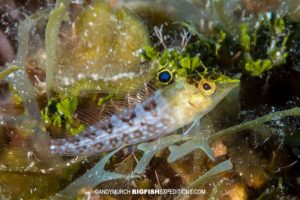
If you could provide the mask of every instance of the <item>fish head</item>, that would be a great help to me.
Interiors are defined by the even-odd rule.
[[[219,79],[215,80],[207,78],[202,78],[199,80],[191,82],[184,79],[176,80],[173,86],[173,88],[169,88],[169,92],[164,93],[168,95],[169,103],[171,109],[172,115],[176,117],[176,121],[182,126],[190,123],[196,119],[196,118],[200,118],[205,115],[209,112],[235,88],[239,86],[239,80],[227,78],[228,79]]]

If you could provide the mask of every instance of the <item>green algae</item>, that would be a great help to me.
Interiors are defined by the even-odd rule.
[[[5,78],[10,74],[20,69],[19,67],[15,66],[10,66],[8,67],[2,71],[0,73],[0,80],[4,79]]]
[[[103,182],[111,180],[120,179],[126,179],[135,178],[138,176],[132,175],[125,175],[106,171],[105,166],[107,163],[115,153],[119,151],[122,147],[112,152],[111,152],[103,157],[94,167],[85,174],[73,182],[63,190],[56,194],[52,199],[73,199],[77,196],[79,191],[84,187],[88,187],[93,188]]]
[[[187,52],[180,52],[177,50],[165,50],[162,52],[157,51],[154,47],[147,47],[141,54],[142,59],[147,59],[152,61],[158,63],[158,67],[157,72],[167,70],[171,72],[179,78],[190,79],[200,79],[205,78],[210,79],[218,83],[226,83],[230,82],[235,83],[239,82],[239,79],[230,77],[218,72],[215,67],[211,66],[206,66],[203,61],[201,56],[196,55],[192,55]],[[214,52],[217,50],[215,49],[212,51]],[[223,39],[220,40],[223,41]],[[220,46],[217,47],[220,48]]]
[[[9,76],[6,80],[8,80],[12,87],[14,91],[16,91],[21,98],[25,108],[25,112],[34,118],[38,121],[40,121],[41,117],[39,113],[39,107],[36,99],[37,95],[36,95],[34,87],[30,81],[25,71],[25,67],[27,58],[28,57],[29,49],[30,33],[32,29],[40,20],[44,19],[48,17],[47,11],[43,12],[38,12],[28,17],[21,22],[20,21],[18,32],[18,39],[19,43],[17,56],[15,61],[11,65],[10,63],[8,67],[16,68],[17,67],[21,69],[21,70],[16,71]]]
[[[180,145],[176,145],[172,146],[169,147],[170,153],[169,157],[168,158],[168,162],[173,162],[183,157],[196,149],[200,149],[205,152],[205,153],[210,159],[214,161],[215,159],[212,151],[207,140],[201,139],[199,140],[195,139],[184,143]]]
[[[288,55],[287,42],[289,38],[291,31],[289,25],[285,21],[279,14],[275,14],[270,12],[264,15],[260,15],[260,18],[256,25],[254,29],[250,30],[249,24],[244,23],[240,25],[240,34],[239,39],[244,51],[245,57],[245,71],[249,73],[253,76],[259,76],[268,71],[274,68],[282,65],[286,63],[286,59]],[[257,52],[261,52],[260,56]],[[267,31],[268,35],[265,35]]]
[[[133,172],[136,174],[140,174],[144,173],[147,167],[151,160],[155,155],[155,154],[171,145],[172,145],[178,142],[188,139],[188,137],[177,135],[171,135],[160,139],[151,143],[143,143],[138,145],[138,149],[142,150],[144,153],[142,157],[139,162],[135,168]]]
[[[18,27],[18,50],[15,63],[19,66],[23,68],[25,68],[25,64],[28,57],[29,51],[30,36],[30,32],[31,32],[33,27],[40,21],[49,17],[49,11],[47,10],[45,10],[41,12],[38,12],[28,17],[22,21],[20,23]]]
[[[210,141],[216,140],[216,139],[227,136],[231,134],[235,134],[240,132],[244,130],[250,129],[254,127],[258,126],[270,121],[276,120],[289,116],[300,116],[300,110],[299,106],[288,110],[280,111],[268,114],[264,116],[251,121],[246,122],[232,127],[225,129],[213,134],[210,138]]]
[[[66,8],[68,5],[63,4],[65,3],[59,3],[59,2],[56,4],[57,8],[53,10],[52,10],[47,24],[45,36],[46,52],[47,57],[46,64],[46,84],[48,96],[50,95],[50,91],[53,83],[54,75],[54,65],[56,65],[56,50],[58,42],[58,35],[60,31],[61,24],[65,16],[66,12]]]
[[[240,41],[241,45],[245,51],[249,51],[250,49],[251,39],[248,31],[249,28],[247,24],[243,24],[241,25],[240,26]]]
[[[46,126],[54,126],[62,129],[65,130],[71,135],[77,134],[85,129],[85,125],[81,124],[79,121],[74,118],[75,112],[78,106],[78,98],[76,97],[68,96],[70,97],[63,98],[57,99],[59,98],[52,98],[48,103],[47,107],[43,110],[41,112],[42,118],[45,123]]]
[[[266,59],[262,60],[263,59],[260,59],[256,60],[248,60],[246,64],[245,65],[245,70],[251,74],[251,75],[255,76],[259,76],[263,74],[265,72],[270,70],[274,67],[271,60],[270,59]]]

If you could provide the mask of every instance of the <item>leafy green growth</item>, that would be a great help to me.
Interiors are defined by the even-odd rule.
[[[219,53],[222,47],[227,35],[226,34],[224,31],[220,31],[220,36],[215,45],[215,55],[218,56],[219,56]]]
[[[217,65],[217,62],[222,55],[220,55],[220,52],[224,49],[228,49],[228,42],[227,44],[229,38],[227,34],[222,30],[216,30],[216,31],[213,36],[211,36],[208,38],[203,39],[203,36],[199,38],[199,34],[193,34],[193,32],[190,32],[194,38],[193,41],[188,44],[186,48],[186,53],[195,56],[195,55],[199,56],[200,54],[202,62],[207,66],[213,66]],[[230,41],[231,45],[232,41]]]
[[[166,69],[176,73],[176,75],[180,76],[185,77],[194,73],[197,68],[203,65],[202,60],[201,62],[200,57],[196,56],[190,56],[190,55],[186,53],[182,53],[177,50],[173,49],[174,50],[165,50],[161,52],[159,52],[153,47],[150,46],[146,47],[141,55],[141,58],[152,62],[157,62],[158,64],[158,71],[160,71]]]
[[[156,49],[149,45],[148,46],[147,45],[139,55],[142,61],[152,61],[156,60],[156,59],[159,55],[159,54],[156,50]]]
[[[41,112],[42,118],[46,125],[51,126],[57,127],[61,128],[65,130],[70,134],[76,134],[84,130],[85,126],[78,121],[79,120],[74,119],[74,114],[76,110],[78,105],[78,101],[77,97],[73,97],[72,96],[61,99],[57,98],[52,98],[48,103],[47,107],[43,110]]]
[[[164,51],[163,51],[158,60],[159,64],[158,70],[162,70],[167,69],[171,71],[176,72],[176,75],[183,77],[188,77],[186,76],[192,75],[196,73],[196,69],[204,66],[199,56],[192,56],[187,53],[180,53],[179,51],[175,50],[166,50]]]
[[[253,60],[252,59],[247,61],[245,65],[245,70],[249,72],[254,76],[259,76],[266,71],[267,71],[273,68],[272,61],[268,59],[261,60],[263,59]]]
[[[219,55],[219,53],[227,36],[227,34],[222,30],[217,31],[215,36],[207,36],[197,31],[195,27],[189,23],[185,22],[180,22],[179,24],[183,27],[187,29],[192,36],[196,36],[197,37],[197,41],[190,44],[188,45],[193,46],[195,43],[197,47],[198,45],[203,46],[199,48],[204,48],[206,52],[213,53],[215,53],[210,56],[214,57],[218,57]],[[188,47],[190,51],[191,52],[196,49]],[[201,52],[202,55],[205,52]],[[194,51],[198,53],[200,52],[196,51]]]
[[[108,101],[112,99],[114,96],[115,95],[111,94],[106,96],[105,97],[99,98],[97,105],[97,106],[101,107],[103,105]]]
[[[250,50],[250,46],[251,40],[249,33],[248,26],[247,24],[242,24],[240,27],[240,41],[241,45],[245,51],[249,51]]]
[[[270,12],[263,15],[260,15],[259,20],[252,31],[249,25],[245,23],[240,26],[240,30],[239,40],[244,52],[245,62],[244,69],[253,76],[260,76],[265,72],[270,70],[285,63],[288,55],[287,50],[287,42],[289,38],[290,32],[290,27],[285,23],[284,19],[279,16],[281,15],[275,14]]]
[[[212,67],[211,68],[207,68],[199,55],[192,55],[187,52],[181,52],[177,50],[173,49],[169,50],[165,50],[161,52],[159,52],[153,47],[148,46],[141,55],[142,59],[145,59],[152,62],[156,62],[158,65],[157,71],[167,70],[173,72],[177,76],[184,78],[209,78],[214,80],[218,82],[236,82],[239,80],[229,78],[229,77],[217,72],[217,69]],[[223,39],[220,40],[219,47],[220,49],[220,43],[224,40],[225,35],[223,33]]]
[[[230,51],[227,45],[230,41],[226,34],[223,30],[219,30],[212,36],[206,36],[198,32],[195,27],[188,23],[184,22],[178,23],[185,29],[187,29],[192,38],[190,42],[182,49],[175,48],[171,48],[165,49],[161,51],[152,46],[148,46],[140,53],[140,57],[142,61],[149,61],[158,64],[157,71],[159,72],[165,70],[172,72],[176,76],[186,79],[192,79],[209,78],[215,81],[220,82],[238,82],[238,80],[230,78],[220,73],[219,69],[220,65],[219,60],[222,60],[221,56],[225,56],[220,53],[224,51]]]

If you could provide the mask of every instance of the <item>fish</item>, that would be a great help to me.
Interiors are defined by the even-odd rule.
[[[83,131],[77,135],[51,140],[50,150],[54,154],[65,156],[88,156],[113,150],[121,147],[124,145],[132,145],[167,135],[185,126],[190,124],[197,119],[200,119],[214,108],[227,94],[240,84],[236,82],[216,82],[212,80],[203,78],[195,82],[191,82],[183,78],[178,78],[161,89],[156,90],[142,101],[137,103],[131,107],[120,112],[112,115],[89,126]]]

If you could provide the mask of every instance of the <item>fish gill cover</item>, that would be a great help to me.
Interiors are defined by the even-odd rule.
[[[175,199],[297,199],[299,195],[299,86],[299,2],[295,0],[258,2],[245,0],[166,1],[114,1],[108,0],[80,1],[62,0],[41,2],[8,0],[0,4],[0,56],[3,67],[0,73],[0,172],[0,199],[130,199],[134,198]],[[100,189],[154,189],[181,189],[188,191],[201,188],[202,194],[126,194],[122,195],[99,194]]]

